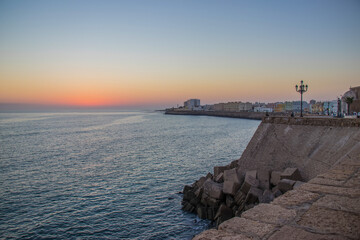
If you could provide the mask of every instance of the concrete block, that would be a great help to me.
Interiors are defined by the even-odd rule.
[[[214,218],[214,219],[218,219],[218,218],[222,217],[225,222],[224,218],[225,220],[226,218],[226,220],[231,218],[232,216],[233,218],[233,213],[231,208],[227,207],[225,204],[221,204],[221,205],[218,210]]]
[[[281,176],[282,172],[278,171],[272,171],[271,174],[271,178],[270,180],[271,184],[276,185],[277,185],[280,180],[281,180]]]
[[[257,179],[257,170],[253,170],[249,171],[247,171],[246,170],[245,177],[250,176],[253,178]]]
[[[234,196],[236,192],[237,192],[241,185],[240,184],[240,183],[229,181],[225,181],[223,185],[223,191],[225,194],[229,194],[233,196]]]
[[[213,179],[213,175],[210,173],[208,173],[205,178],[208,179]]]
[[[226,199],[225,203],[226,201],[226,206],[230,208],[233,208],[235,204],[235,201],[233,197],[229,195],[226,195]]]
[[[195,182],[195,187],[197,188],[201,188],[205,181],[207,180],[206,177],[201,177],[200,179]]]
[[[251,187],[258,187],[259,185],[259,180],[253,177],[253,174],[246,174],[245,177],[244,181],[241,187],[241,191],[246,194],[247,194]]]
[[[281,177],[281,179],[288,179],[296,181],[301,181],[303,180],[301,176],[300,171],[296,168],[287,168],[282,172]]]
[[[246,196],[243,192],[239,190],[235,195],[234,199],[237,205],[240,206],[245,202]]]
[[[219,174],[225,172],[223,171],[229,169],[229,167],[227,166],[215,166],[214,169],[214,179],[216,179]]]
[[[260,189],[255,187],[251,187],[246,197],[245,202],[247,204],[254,204],[258,202],[259,202],[259,200],[262,196],[263,195],[263,191]]]
[[[259,188],[263,190],[270,189],[270,174],[269,170],[266,170],[262,169],[257,171],[257,178],[259,181]]]
[[[234,167],[233,169],[227,170],[226,169],[223,173],[224,178],[224,182],[228,181],[233,182],[235,182],[241,184],[241,178],[236,169]]]
[[[295,183],[295,181],[287,179],[284,179],[280,180],[280,181],[277,186],[279,190],[283,193],[288,192],[286,191],[292,190]]]
[[[202,219],[206,219],[207,217],[207,210],[205,206],[199,205],[198,205],[196,209],[198,217]]]
[[[223,175],[225,174],[221,173],[216,177],[215,182],[221,183],[225,181],[224,180]]]
[[[204,191],[205,194],[212,198],[218,199],[222,199],[223,197],[223,193],[222,188],[223,190],[223,184],[217,183],[211,180],[212,179],[207,179],[203,185]]]
[[[272,202],[275,198],[274,193],[273,195],[272,191],[268,190],[265,190],[263,193],[263,194],[259,200],[260,203],[268,203]]]

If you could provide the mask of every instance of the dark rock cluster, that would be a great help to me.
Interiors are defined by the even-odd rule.
[[[235,216],[240,216],[242,212],[260,203],[269,203],[275,198],[290,190],[299,186],[303,183],[300,172],[297,168],[288,168],[283,171],[273,171],[261,169],[249,171],[242,171],[238,168],[237,160],[225,166],[218,166],[214,167],[214,174],[208,173],[206,176],[202,177],[190,186],[186,185],[183,190],[183,194],[182,209],[186,211],[196,213],[200,218],[215,221],[217,225]]]

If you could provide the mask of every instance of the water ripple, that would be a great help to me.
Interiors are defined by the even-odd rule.
[[[178,194],[185,184],[190,184],[203,175],[212,170],[214,165],[224,165],[240,156],[258,125],[259,121],[205,117],[183,116],[170,116],[159,113],[129,112],[115,113],[19,114],[0,114],[0,239],[189,239],[194,235],[211,226],[209,221],[202,220],[191,214],[181,211],[182,195]]]

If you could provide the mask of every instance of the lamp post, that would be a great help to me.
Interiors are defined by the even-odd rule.
[[[304,85],[303,83],[303,79],[302,81],[301,79],[300,86],[296,85],[295,87],[297,92],[299,92],[301,95],[301,112],[300,117],[303,117],[302,112],[302,107],[303,97],[303,93],[307,91],[308,89],[308,85]]]

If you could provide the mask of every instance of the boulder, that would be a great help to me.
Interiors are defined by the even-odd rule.
[[[302,178],[300,172],[297,168],[287,168],[282,172],[281,177],[281,179],[288,179],[296,181],[302,181]]]
[[[205,194],[210,197],[216,199],[222,199],[223,197],[223,193],[222,188],[223,190],[223,184],[217,183],[211,180],[212,179],[207,179],[203,185],[203,194]]]
[[[277,186],[279,190],[283,193],[288,192],[286,191],[292,190],[295,183],[295,181],[288,179],[284,179],[280,180],[280,181]]]
[[[271,184],[276,185],[278,184],[281,179],[281,176],[282,172],[278,171],[272,171],[271,174],[271,178],[270,180]]]
[[[224,181],[223,187],[223,191],[225,194],[229,194],[233,196],[235,195],[238,190],[241,186],[240,183],[229,181]]]
[[[270,174],[269,170],[262,169],[257,171],[257,178],[259,181],[259,188],[263,190],[269,190],[270,188]]]
[[[260,189],[252,186],[249,191],[246,197],[245,202],[247,204],[253,204],[259,202],[259,198],[260,200],[263,194],[263,191]]]

